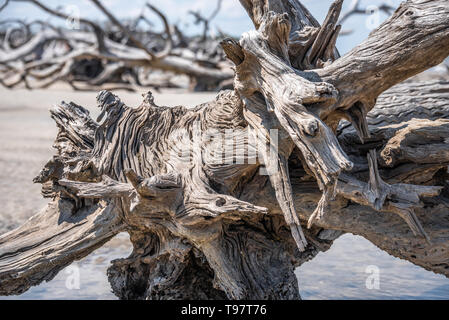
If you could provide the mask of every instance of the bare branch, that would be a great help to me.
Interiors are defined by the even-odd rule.
[[[155,54],[156,59],[162,59],[170,54],[171,51],[173,47],[173,42],[170,25],[169,24],[167,19],[163,13],[151,4],[147,3],[147,7],[151,9],[153,11],[159,16],[163,23],[165,29],[165,33],[167,37],[166,44],[163,50],[162,51]]]
[[[221,8],[222,0],[217,0],[217,4],[216,7],[209,17],[205,17],[198,11],[189,11],[189,14],[193,15],[196,19],[195,24],[203,24],[203,28],[202,39],[204,41],[206,40],[209,29],[210,23],[215,17],[219,12]]]
[[[100,52],[106,51],[105,50],[104,37],[104,33],[102,29],[95,23],[91,21],[84,18],[80,18],[79,21],[84,24],[89,25],[93,30],[95,34],[97,40],[97,44]],[[63,19],[69,19],[71,18],[67,15],[61,12],[52,9],[46,6],[39,1],[37,0],[12,0],[10,1],[19,2],[28,2],[33,4],[37,6],[46,12]]]
[[[91,0],[108,18],[111,22],[119,28],[133,43],[135,45],[139,48],[146,52],[152,59],[156,59],[156,57],[153,52],[146,47],[143,43],[136,39],[126,27],[108,10],[102,4],[99,0]]]
[[[2,11],[8,4],[10,0],[5,0],[5,1],[0,7],[0,11]]]

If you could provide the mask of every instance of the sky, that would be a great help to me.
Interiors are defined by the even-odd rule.
[[[376,7],[384,3],[396,7],[403,1],[397,0],[361,0],[361,8],[369,8],[373,14],[363,16],[359,15],[351,17],[343,26],[343,30],[355,30],[352,34],[340,37],[336,45],[342,54],[346,52],[364,40],[374,28],[388,17],[383,13],[375,11]],[[209,16],[214,11],[217,2],[213,0],[150,0],[149,2],[165,13],[171,23],[177,23],[186,34],[195,34],[200,32],[199,27],[194,25],[194,17],[188,14],[188,10],[199,11],[205,16]],[[222,0],[221,10],[211,24],[212,32],[216,31],[217,27],[225,32],[234,36],[238,36],[245,32],[254,28],[244,9],[237,0]],[[41,2],[50,7],[54,8],[61,7],[65,12],[95,20],[102,20],[105,16],[88,0],[58,0],[42,0]],[[63,23],[60,19],[50,16],[30,3],[16,2],[8,5],[0,14],[0,20],[11,18],[20,18],[30,21],[37,19],[49,19],[55,23]],[[103,4],[119,18],[130,18],[138,16],[141,12],[144,5],[149,0],[102,0]],[[325,17],[332,0],[303,0],[302,2],[321,24]],[[147,17],[155,22],[155,28],[161,28],[161,24],[155,15],[146,10]],[[344,13],[354,0],[345,0],[343,9]],[[1,5],[6,0],[0,0]]]

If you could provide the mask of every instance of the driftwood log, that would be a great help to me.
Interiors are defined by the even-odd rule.
[[[225,59],[218,40],[209,36],[209,23],[219,11],[221,0],[212,16],[206,18],[196,11],[197,23],[204,25],[204,34],[199,37],[188,37],[175,25],[171,25],[165,15],[153,5],[146,3],[139,17],[127,23],[119,21],[111,11],[99,0],[90,0],[95,8],[99,10],[107,19],[106,26],[82,17],[71,16],[57,9],[53,9],[39,0],[10,0],[5,3],[4,7],[13,2],[30,3],[49,15],[66,20],[66,27],[39,20],[27,22],[18,17],[0,20],[0,84],[8,88],[14,88],[22,85],[29,89],[45,88],[59,81],[65,81],[76,90],[94,90],[108,86],[115,89],[140,90],[150,87],[170,87],[179,85],[171,80],[175,74],[189,76],[189,88],[196,91],[214,90],[218,88],[227,87],[233,76],[230,66]],[[145,15],[144,9],[153,13],[160,19],[164,27],[163,33],[139,27],[139,22],[145,22],[147,26],[154,27],[152,23]],[[157,71],[166,75],[151,78]]]
[[[416,83],[405,80],[443,61],[449,54],[449,7],[446,0],[408,0],[364,42],[340,58],[335,44],[340,28],[337,24],[342,5],[342,0],[334,1],[322,27],[298,0],[240,0],[257,29],[244,34],[238,43],[230,39],[221,42],[226,55],[235,65],[234,90],[220,92],[214,101],[193,108],[156,106],[151,92],[146,94],[141,105],[133,109],[123,104],[118,97],[107,91],[100,92],[97,99],[102,112],[97,121],[91,119],[86,109],[74,103],[62,103],[50,112],[59,129],[55,145],[57,152],[35,179],[42,187],[43,196],[51,198],[49,205],[22,226],[0,237],[0,295],[18,294],[43,281],[52,279],[60,269],[93,251],[121,231],[129,232],[134,249],[129,258],[114,260],[107,274],[114,293],[122,299],[300,299],[294,268],[330,247],[335,239],[345,232],[361,235],[390,254],[449,277],[449,195],[448,191],[449,137],[449,82]]]

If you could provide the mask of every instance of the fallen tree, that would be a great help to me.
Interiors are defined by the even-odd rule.
[[[335,46],[342,0],[334,1],[321,27],[300,2],[295,0],[240,0],[257,29],[244,34],[238,43],[230,38],[221,43],[227,56],[235,65],[234,90],[220,92],[215,100],[193,108],[157,106],[149,92],[139,107],[130,108],[108,91],[99,92],[97,102],[102,111],[97,121],[91,119],[86,109],[74,103],[62,103],[51,111],[59,130],[55,143],[57,152],[35,179],[42,187],[43,195],[52,199],[48,206],[24,225],[0,237],[0,294],[18,294],[43,281],[48,280],[73,261],[84,257],[122,230],[129,233],[134,249],[129,258],[114,260],[107,274],[114,293],[122,299],[226,298],[231,299],[298,299],[299,295],[294,268],[330,247],[335,239],[345,232],[361,235],[388,253],[440,274],[449,275],[448,175],[449,153],[449,82],[417,83],[403,81],[443,61],[449,54],[449,8],[445,1],[408,0],[365,41],[340,58]]]
[[[145,16],[144,11],[135,19],[126,24],[119,21],[110,10],[99,1],[95,0],[90,1],[106,16],[108,24],[103,25],[81,17],[74,17],[50,7],[37,0],[11,0],[10,2],[24,2],[31,3],[52,16],[65,20],[73,24],[73,28],[62,27],[38,20],[30,22],[26,22],[20,19],[7,19],[0,22],[0,26],[7,27],[1,38],[0,63],[0,84],[11,89],[21,84],[30,89],[47,87],[58,81],[65,81],[76,90],[93,90],[102,88],[111,83],[116,84],[114,88],[120,88],[132,90],[148,87],[167,87],[178,86],[170,78],[177,74],[188,76],[190,80],[189,89],[198,91],[219,89],[227,86],[233,75],[230,65],[226,62],[218,40],[209,35],[209,24],[220,8],[220,1],[212,16],[205,18],[198,12],[194,12],[199,24],[204,24],[204,33],[198,37],[188,37],[175,25],[171,25],[165,15],[153,5],[146,3],[143,9],[151,10],[162,22],[165,30],[161,33],[139,27],[139,23],[144,22],[152,27],[151,21]],[[154,79],[151,77],[157,70],[165,74]]]

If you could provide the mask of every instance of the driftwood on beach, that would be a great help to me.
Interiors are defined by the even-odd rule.
[[[5,32],[0,32],[0,84],[8,88],[23,86],[28,89],[45,88],[59,81],[67,82],[74,90],[94,90],[108,86],[114,89],[139,90],[146,88],[175,87],[181,85],[173,80],[174,75],[183,75],[189,77],[189,88],[196,91],[215,90],[230,86],[233,75],[230,65],[225,59],[218,40],[209,34],[209,25],[220,9],[221,0],[211,16],[203,17],[200,12],[191,12],[195,17],[197,24],[203,24],[204,31],[200,37],[187,37],[177,25],[170,24],[166,16],[156,7],[148,3],[143,7],[140,15],[131,21],[121,22],[100,0],[91,0],[92,4],[107,18],[107,22],[102,24],[82,17],[72,16],[61,11],[50,7],[38,0],[10,0],[5,3],[4,7],[13,2],[28,2],[53,17],[66,20],[66,25],[62,26],[39,20],[28,22],[19,17],[0,20],[0,27],[4,27]],[[151,12],[160,19],[164,28],[162,32],[153,31],[154,23],[147,18],[145,12]]]
[[[56,153],[35,179],[50,200],[48,206],[22,226],[0,237],[0,295],[18,294],[43,281],[52,279],[62,268],[94,251],[119,232],[127,231],[134,249],[129,257],[113,261],[107,273],[114,294],[123,299],[300,299],[294,269],[320,252],[328,250],[334,240],[344,233],[353,233],[364,237],[386,252],[434,272],[449,276],[449,202],[448,175],[449,153],[449,82],[437,81],[425,83],[403,81],[440,63],[449,55],[449,8],[445,0],[407,0],[366,40],[341,58],[334,45],[341,27],[337,24],[343,0],[333,2],[322,27],[298,0],[240,0],[256,29],[245,33],[238,42],[228,38],[222,42],[223,50],[235,66],[234,89],[220,92],[215,100],[193,108],[157,106],[150,91],[139,107],[131,108],[109,91],[101,91],[96,98],[101,114],[96,121],[90,118],[88,111],[75,103],[62,103],[50,112],[59,129],[55,142]]]

